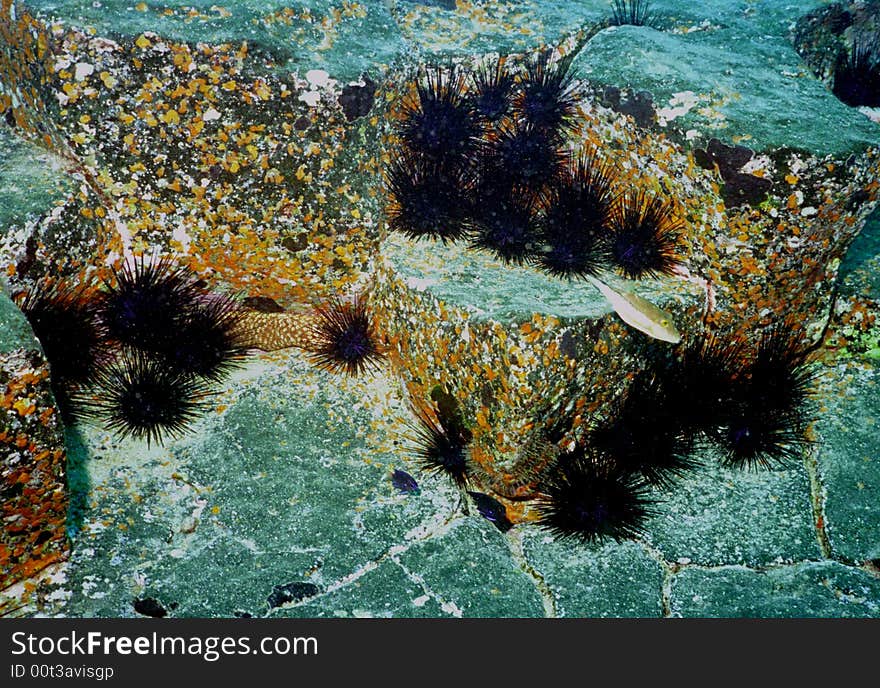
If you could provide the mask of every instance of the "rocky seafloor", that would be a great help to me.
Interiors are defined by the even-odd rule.
[[[860,35],[880,36],[880,4],[771,1],[650,2],[650,26],[610,26],[611,2],[309,0],[301,2],[0,2],[0,358],[1,613],[48,616],[497,617],[880,617],[880,395],[880,278],[880,109],[843,103],[833,90],[835,60]],[[671,348],[627,326],[589,282],[550,277],[530,263],[512,264],[460,241],[415,240],[389,229],[387,174],[405,101],[424,64],[470,67],[506,54],[513,64],[548,45],[569,61],[580,95],[566,146],[600,151],[622,187],[663,192],[682,222],[681,271],[637,282],[636,292],[672,314],[685,342],[726,335],[754,344],[773,324],[784,323],[811,345],[816,386],[805,448],[795,461],[743,471],[701,445],[698,468],[649,491],[657,505],[636,538],[585,543],[557,538],[539,524],[515,474],[519,448],[565,409],[570,443],[607,409],[654,352]],[[275,304],[264,320],[301,322],[316,305],[353,292],[366,293],[386,355],[379,367],[351,377],[316,367],[302,349],[261,324],[267,343],[220,383],[210,409],[178,436],[148,445],[90,420],[62,423],[50,388],[51,370],[14,295],[35,288],[46,275],[97,287],[127,255],[171,255],[216,290]],[[476,474],[468,489],[495,495],[513,526],[500,529],[447,477],[423,469],[414,444],[415,411],[439,384],[455,399],[467,428]],[[391,481],[395,469],[415,476],[419,492],[401,491]]]

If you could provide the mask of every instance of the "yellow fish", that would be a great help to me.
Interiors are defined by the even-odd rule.
[[[681,340],[681,336],[674,324],[671,314],[660,309],[650,302],[634,293],[624,291],[620,292],[616,291],[599,279],[591,276],[586,277],[602,294],[608,300],[619,317],[626,323],[653,338],[672,343],[677,343]]]

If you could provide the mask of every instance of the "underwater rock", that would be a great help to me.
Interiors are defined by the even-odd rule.
[[[0,109],[13,115],[19,134],[37,141],[80,186],[64,204],[34,221],[30,233],[38,246],[36,261],[42,266],[66,256],[56,270],[80,281],[94,280],[93,270],[130,251],[173,250],[198,274],[209,273],[212,284],[290,304],[334,293],[361,278],[376,242],[375,211],[366,178],[357,172],[375,167],[375,127],[364,121],[350,123],[339,102],[345,69],[331,75],[315,63],[293,72],[282,71],[252,44],[178,42],[149,31],[127,35],[114,32],[114,40],[91,35],[78,24],[48,26],[21,9],[13,22],[6,2],[0,20],[9,27],[10,40],[3,42],[0,69]],[[288,27],[306,21],[288,16]],[[4,267],[12,260],[2,252]],[[290,255],[291,241],[298,250]]]
[[[613,171],[615,189],[629,199],[643,193],[663,199],[681,229],[674,262],[660,277],[630,284],[609,272],[597,276],[666,312],[687,344],[715,334],[754,344],[769,325],[792,321],[798,344],[818,343],[830,310],[837,265],[878,200],[880,129],[805,71],[785,36],[789,16],[774,6],[763,12],[712,2],[719,15],[697,22],[691,6],[663,6],[658,29],[628,26],[606,29],[608,2],[410,2],[310,3],[310,8],[159,8],[143,3],[26,3],[0,0],[0,116],[14,134],[40,146],[65,182],[60,196],[31,194],[32,213],[0,224],[0,267],[15,285],[26,286],[48,269],[75,282],[97,283],[127,254],[170,253],[208,283],[239,294],[251,311],[243,328],[256,349],[308,348],[316,304],[362,292],[395,375],[415,405],[436,402],[439,417],[451,403],[433,393],[439,385],[456,404],[458,435],[468,437],[467,489],[499,503],[512,523],[530,519],[528,501],[561,447],[580,439],[651,359],[668,357],[674,346],[627,325],[593,282],[549,276],[527,259],[506,261],[467,242],[416,240],[388,231],[386,173],[397,146],[394,129],[419,67],[472,64],[480,54],[503,55],[521,66],[544,44],[557,46],[572,69],[559,83],[577,90],[577,112],[542,142],[593,155]],[[275,448],[281,406],[334,383],[323,372],[319,383],[270,390],[237,419],[234,399],[225,421],[244,449],[210,435],[199,465],[225,492],[221,516],[245,534],[265,516],[260,480],[287,486],[275,464],[287,455],[286,438]],[[309,456],[291,458],[293,479],[306,475],[310,499],[344,485],[347,504],[361,499],[361,484],[386,483],[384,466],[353,483],[350,465],[330,475],[317,445]],[[41,562],[43,544],[63,550],[58,514],[64,505],[63,490],[40,500],[49,539],[37,534],[21,552]],[[181,588],[217,554],[207,548],[181,565],[175,545],[163,559],[164,572]],[[294,411],[297,441],[323,439],[326,405]],[[333,418],[363,434],[386,410],[351,423],[362,397],[334,395]],[[290,540],[324,547],[324,517],[335,509],[332,498],[305,528],[289,526]],[[255,460],[253,446],[264,447],[250,473],[229,473],[227,486],[212,473],[218,458]],[[277,581],[312,575],[311,553],[296,573],[267,572],[261,586],[238,585],[261,599]],[[41,362],[37,391],[16,387],[7,399],[11,419],[48,388]],[[227,579],[218,573],[210,596],[185,608],[189,614],[221,610]],[[46,476],[63,479],[63,449],[56,426],[53,437]],[[268,605],[303,599],[301,582],[273,589]],[[361,538],[356,515],[331,532]],[[274,488],[278,515],[295,507]],[[358,563],[375,556],[376,527]],[[548,182],[531,173],[520,175],[538,188]],[[277,533],[267,529],[259,533],[275,548]],[[405,499],[401,508],[417,508],[427,500]],[[129,612],[132,593],[115,596]],[[255,610],[259,604],[235,600],[236,608]],[[9,359],[16,376],[27,361]],[[482,198],[505,193],[488,185]],[[402,452],[396,439],[389,464]]]

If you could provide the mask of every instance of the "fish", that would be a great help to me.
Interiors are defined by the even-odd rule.
[[[420,489],[415,479],[408,473],[399,469],[395,469],[391,478],[393,486],[402,493],[416,494],[420,494]]]
[[[592,276],[587,276],[588,280],[596,287],[609,302],[617,314],[625,323],[655,339],[672,343],[678,343],[681,339],[681,335],[675,326],[672,315],[632,292],[624,291],[618,292],[601,280]]]
[[[483,493],[472,491],[468,491],[475,504],[480,515],[493,523],[501,532],[505,532],[510,529],[513,525],[507,517],[507,513],[503,504],[491,497]]]

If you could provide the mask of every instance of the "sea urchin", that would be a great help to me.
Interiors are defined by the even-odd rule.
[[[491,123],[497,122],[507,115],[511,109],[514,79],[512,73],[506,68],[504,58],[500,58],[492,65],[484,65],[474,70],[470,76],[473,88],[470,98],[471,105],[478,116]]]
[[[454,68],[445,69],[438,66],[435,70],[426,72],[425,78],[417,83],[417,98],[404,104],[403,120],[399,126],[400,137],[411,152],[429,157],[436,160],[455,159],[473,149],[481,132],[467,100],[464,74]]]
[[[92,414],[103,419],[107,427],[121,437],[131,437],[161,444],[166,437],[178,437],[185,431],[186,427],[207,409],[208,390],[198,378],[175,370],[162,361],[152,359],[139,352],[129,352],[113,363],[101,368],[97,376],[95,395],[84,403]]]
[[[470,470],[469,449],[472,433],[464,425],[454,397],[439,388],[432,395],[437,405],[433,408],[422,402],[412,404],[412,410],[419,424],[414,427],[415,452],[422,468],[428,472],[446,475],[452,482],[460,487],[466,487]]]
[[[343,301],[337,298],[317,308],[318,320],[314,327],[313,338],[314,342],[307,351],[308,357],[313,364],[332,373],[344,373],[350,376],[356,376],[370,369],[378,369],[380,362],[385,356],[384,348],[380,343],[370,314],[365,302],[360,296],[356,296],[350,301]]]
[[[854,39],[851,52],[845,57],[841,57],[835,65],[832,90],[839,99],[846,104],[853,107],[863,106],[874,107],[880,106],[880,50],[874,43],[878,39],[874,38],[872,43],[866,43],[864,39]]]
[[[179,335],[180,324],[202,293],[197,281],[186,268],[174,266],[171,257],[164,257],[156,261],[149,261],[142,256],[132,261],[126,262],[121,269],[116,271],[112,283],[107,283],[105,292],[98,299],[97,306],[98,314],[109,338],[124,345],[152,353],[157,353],[167,349]]]
[[[169,340],[159,355],[171,366],[182,373],[197,375],[215,382],[220,380],[245,357],[248,348],[239,339],[237,331],[243,312],[234,300],[224,295],[213,294],[203,296],[186,311],[181,319],[178,336]]]
[[[468,165],[434,160],[426,156],[403,152],[391,163],[387,173],[387,184],[392,200],[388,208],[388,224],[391,229],[412,239],[429,238],[437,239],[443,242],[461,239],[466,233],[465,223],[469,217],[469,205],[467,201],[473,184],[473,179]]]
[[[26,317],[42,347],[50,368],[52,389],[63,415],[69,418],[75,417],[77,413],[75,400],[77,390],[93,381],[98,369],[108,351],[102,329],[97,320],[94,305],[80,290],[58,283],[50,284],[44,283],[37,286],[19,300],[19,307]]]
[[[597,543],[607,538],[620,541],[637,537],[642,533],[644,523],[652,511],[651,502],[646,493],[647,486],[636,474],[619,471],[592,452],[578,447],[572,451],[559,456],[555,469],[539,488],[543,494],[535,504],[539,515],[538,523],[549,530],[558,539],[572,539],[587,543]]]
[[[655,195],[641,191],[624,195],[611,217],[610,253],[612,259],[622,275],[629,279],[654,278],[672,273],[678,264],[676,253],[682,225],[676,218],[671,205]]]
[[[570,128],[576,113],[577,103],[573,78],[569,70],[571,63],[571,57],[564,57],[554,62],[550,60],[554,52],[549,49],[542,49],[526,64],[526,71],[519,86],[520,94],[517,100],[517,109],[523,120],[536,129],[555,139],[561,137],[566,129]]]
[[[669,396],[660,379],[648,370],[638,374],[624,393],[612,406],[607,418],[589,431],[586,441],[591,448],[597,449],[621,471],[640,474],[648,483],[662,487],[669,487],[675,479],[698,465],[692,457],[694,434],[691,428],[680,421],[680,409],[670,403],[675,398]]]
[[[776,324],[762,336],[753,360],[736,379],[731,391],[731,401],[720,428],[718,439],[725,454],[725,463],[742,468],[769,467],[798,458],[810,443],[806,433],[809,422],[808,403],[815,390],[816,373],[809,364],[807,352],[797,344],[793,329],[783,324]]]
[[[580,157],[569,165],[565,171],[554,183],[546,196],[544,214],[540,224],[540,238],[543,248],[536,261],[544,270],[559,277],[577,277],[596,276],[608,267],[610,258],[606,236],[614,197],[609,169],[597,162],[595,157]]]

